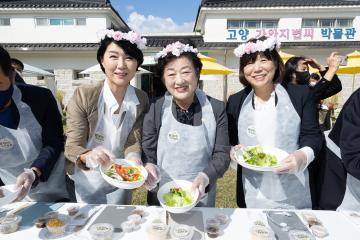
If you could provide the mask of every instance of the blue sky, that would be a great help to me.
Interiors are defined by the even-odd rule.
[[[113,6],[132,29],[145,33],[158,32],[191,32],[193,28],[198,8],[200,4],[201,0],[111,0]]]

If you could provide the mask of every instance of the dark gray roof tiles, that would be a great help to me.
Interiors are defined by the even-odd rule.
[[[111,5],[110,1],[108,0],[91,0],[93,1],[85,0],[11,0],[6,1],[0,0],[0,8],[70,8],[87,8],[87,7],[91,8],[95,8],[110,7]]]
[[[285,7],[308,6],[335,6],[356,5],[360,5],[360,0],[301,0],[303,1],[295,0],[203,0],[201,3],[201,7],[240,7]]]

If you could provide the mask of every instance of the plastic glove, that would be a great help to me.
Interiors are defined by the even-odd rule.
[[[147,163],[145,166],[146,171],[147,169],[148,175],[148,176],[146,180],[145,181],[145,188],[150,191],[154,189],[157,185],[159,182],[161,178],[160,171],[159,167],[156,165],[151,163]]]
[[[143,165],[141,158],[141,154],[136,152],[131,152],[127,154],[125,158],[126,159],[134,162],[138,165]]]
[[[28,194],[36,177],[34,172],[30,169],[24,169],[24,172],[19,175],[16,180],[16,188],[21,188],[21,189],[15,201],[20,201],[25,198]]]
[[[86,154],[85,158],[86,166],[89,168],[95,168],[99,166],[105,166],[110,164],[111,160],[115,158],[115,156],[108,150],[102,146],[98,146]]]
[[[242,148],[245,148],[245,145],[241,144],[238,144],[238,145],[231,147],[230,154],[230,156],[231,160],[237,163],[237,161],[235,155],[236,151],[237,151]]]
[[[307,165],[307,159],[306,155],[303,151],[299,150],[297,150],[291,154],[285,159],[282,161],[280,166],[273,169],[277,173],[293,173],[291,174],[297,173],[304,170]]]
[[[205,173],[201,172],[200,172],[194,180],[192,184],[192,188],[195,189],[197,188],[198,189],[200,193],[200,197],[203,197],[205,194],[205,189],[209,183],[209,179],[207,175]]]

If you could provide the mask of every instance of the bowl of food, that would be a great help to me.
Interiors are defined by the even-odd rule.
[[[146,169],[142,166],[140,166],[133,162],[129,160],[123,159],[115,159],[110,166],[104,167],[100,167],[101,174],[105,181],[114,186],[123,189],[134,189],[139,187],[143,185],[148,175]]]
[[[15,184],[10,184],[12,185],[8,185],[2,186],[0,188],[0,207],[10,203],[14,201],[17,197],[19,192],[20,192],[21,188],[17,188]]]
[[[198,189],[192,190],[192,182],[184,180],[175,180],[165,184],[161,186],[157,193],[157,197],[162,207],[167,211],[174,213],[183,213],[188,211],[192,209],[197,203],[199,197],[199,193]]]
[[[53,235],[63,235],[65,232],[66,225],[66,221],[65,218],[59,217],[55,218],[49,218],[46,223],[46,227],[49,233]]]
[[[3,234],[7,234],[15,232],[19,227],[19,223],[21,222],[22,218],[21,216],[11,214],[0,218],[0,233]]]
[[[255,146],[250,146],[238,149],[235,153],[235,157],[238,163],[242,166],[249,169],[257,171],[271,171],[281,163],[281,161],[285,159],[289,154],[283,150],[277,148],[257,145]]]

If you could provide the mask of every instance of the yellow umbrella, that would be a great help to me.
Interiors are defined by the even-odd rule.
[[[200,59],[201,61],[205,61],[216,62],[216,59],[202,54],[200,53],[197,54],[197,55]]]
[[[354,92],[355,82],[355,74],[360,73],[360,53],[359,51],[355,51],[347,55],[348,59],[347,65],[346,66],[342,66],[338,69],[337,74],[353,74],[353,78],[352,89]]]

